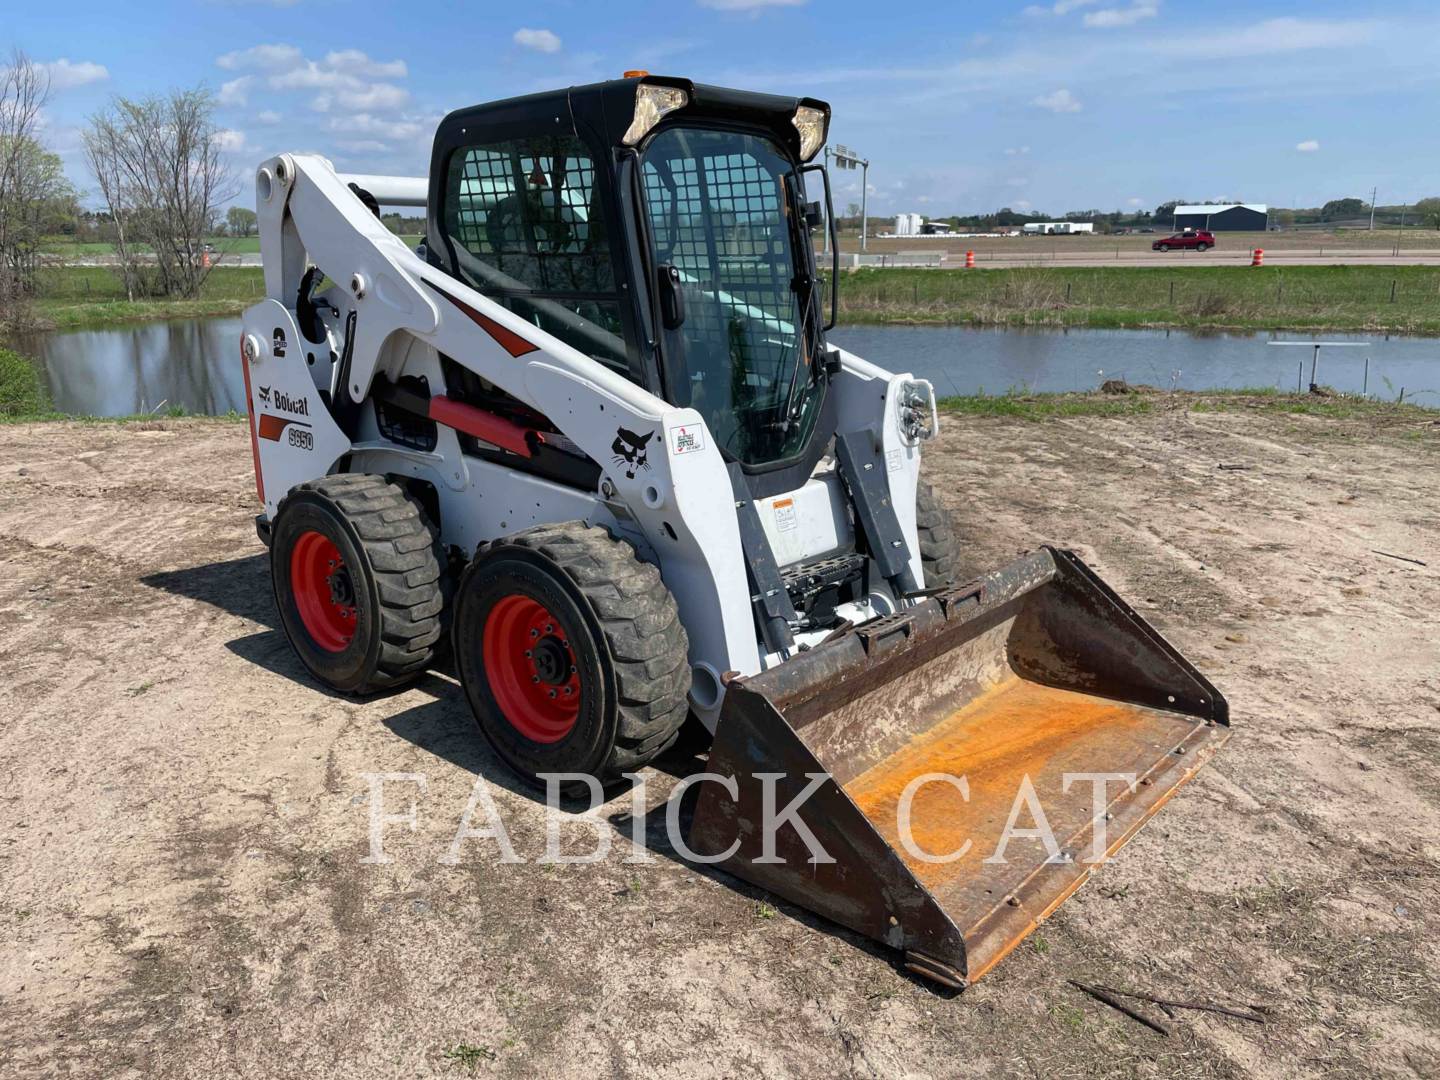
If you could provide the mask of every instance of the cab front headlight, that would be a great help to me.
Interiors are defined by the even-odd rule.
[[[666,115],[687,105],[689,101],[687,92],[679,88],[645,84],[638,85],[633,120],[621,139],[626,146],[635,146]]]

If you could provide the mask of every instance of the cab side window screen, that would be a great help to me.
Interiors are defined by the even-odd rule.
[[[450,158],[444,207],[444,226],[457,252],[456,273],[469,284],[570,345],[629,376],[629,370],[607,226],[595,183],[595,165],[586,146],[573,135],[552,135],[461,147]]]

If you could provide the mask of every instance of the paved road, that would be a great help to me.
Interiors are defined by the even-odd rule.
[[[1056,253],[1017,250],[1011,251],[975,251],[976,268],[1051,267],[1140,267],[1249,266],[1252,258],[1252,249],[1213,249],[1205,253],[1173,251],[1167,253],[1138,250],[1105,253],[1101,251]],[[1385,249],[1308,249],[1278,250],[1264,249],[1265,265],[1321,266],[1332,265],[1392,266],[1421,265],[1440,265],[1440,250],[1408,250],[1396,255]],[[964,268],[964,252],[916,249],[910,251],[868,254],[864,259],[864,266],[929,266],[947,269]],[[851,266],[854,254],[847,252],[841,255],[841,266]],[[817,252],[817,261],[827,262],[829,257]]]

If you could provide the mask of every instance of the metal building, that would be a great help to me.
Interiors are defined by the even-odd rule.
[[[1174,212],[1174,228],[1178,231],[1185,229],[1203,230],[1215,232],[1226,231],[1266,231],[1268,227],[1268,206],[1264,204],[1231,204],[1177,205]]]

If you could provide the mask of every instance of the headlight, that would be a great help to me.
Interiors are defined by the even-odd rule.
[[[622,139],[625,145],[634,146],[666,115],[688,104],[688,94],[680,88],[642,84],[637,89],[634,116]]]
[[[797,109],[792,122],[800,136],[800,156],[803,161],[810,161],[824,144],[826,133],[826,115],[823,110],[802,106]]]

